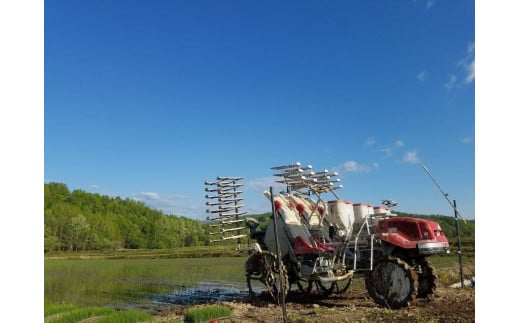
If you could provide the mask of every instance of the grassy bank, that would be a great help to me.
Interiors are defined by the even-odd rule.
[[[246,255],[236,250],[236,245],[217,246],[202,246],[188,247],[169,249],[122,249],[106,251],[86,251],[64,252],[51,252],[45,253],[44,257],[46,260],[59,259],[154,259],[185,258],[198,258],[221,257],[238,257]]]

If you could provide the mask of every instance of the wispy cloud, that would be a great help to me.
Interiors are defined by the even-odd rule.
[[[422,82],[423,81],[425,81],[426,77],[426,73],[425,71],[421,71],[419,74],[418,72],[417,79]]]
[[[131,195],[132,199],[142,202],[154,209],[160,210],[166,214],[182,216],[189,214],[200,214],[201,218],[204,214],[204,204],[202,203],[195,202],[192,197],[180,194],[161,194],[154,192],[139,192]]]
[[[455,87],[457,80],[457,78],[454,74],[450,75],[449,80],[443,86],[449,90],[450,90]]]
[[[370,165],[362,164],[361,164],[356,161],[346,161],[346,162],[339,166],[334,168],[334,171],[336,171],[339,173],[366,173],[370,172],[374,169],[379,167],[379,163],[374,163]]]
[[[136,193],[134,196],[135,199],[143,201],[143,200],[147,201],[152,200],[158,200],[160,199],[160,195],[158,193],[152,192],[138,192],[140,193]]]
[[[99,188],[99,186],[94,184],[92,184],[88,186],[90,188],[88,189],[94,190],[98,190]]]
[[[473,143],[473,138],[472,136],[468,136],[463,138],[459,141],[464,144],[468,144]]]
[[[470,83],[474,81],[475,75],[475,62],[474,60],[468,64],[469,65],[465,66],[467,73],[465,80],[466,83]]]
[[[436,1],[434,0],[427,0],[426,5],[426,9],[430,9],[431,8],[435,5]]]
[[[456,87],[461,87],[465,85],[469,84],[473,82],[475,78],[475,43],[469,43],[467,48],[466,53],[463,58],[458,61],[456,65],[463,70],[458,72],[460,77],[458,77],[454,74],[450,74],[448,82],[444,84],[444,87],[450,90]],[[456,81],[460,79],[462,81]]]
[[[402,161],[406,163],[415,164],[419,163],[420,160],[415,150],[411,151],[406,151],[402,158]]]
[[[392,155],[394,150],[397,149],[404,147],[405,143],[401,140],[399,139],[394,142],[394,144],[389,147],[382,148],[377,150],[378,152],[382,153],[387,157],[393,156]]]
[[[366,139],[365,138],[364,146],[372,146],[376,143],[375,142],[374,138],[370,137]]]
[[[475,75],[475,45],[473,42],[468,45],[466,56],[458,63],[464,67],[466,74],[464,81],[466,83],[470,83],[474,81]]]

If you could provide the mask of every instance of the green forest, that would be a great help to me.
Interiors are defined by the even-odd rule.
[[[183,216],[167,215],[161,211],[150,208],[143,203],[129,198],[124,199],[77,190],[70,191],[66,184],[53,182],[44,184],[44,251],[78,251],[132,249],[161,249],[209,245],[208,227],[203,221],[191,219]],[[453,239],[457,235],[454,216],[430,215],[417,215],[395,211],[397,215],[426,218],[438,222],[449,238]],[[475,230],[475,220],[460,222],[460,230],[462,238],[474,238]],[[247,215],[257,218],[261,224],[260,229],[266,227],[270,214],[265,213],[260,215]]]
[[[206,226],[200,221],[195,220],[180,216],[166,215],[160,211],[149,208],[144,203],[130,199],[113,198],[103,195],[88,193],[81,190],[70,191],[65,183],[46,183],[44,189],[44,251],[71,251],[121,249],[157,249],[203,245],[208,243],[206,230]]]

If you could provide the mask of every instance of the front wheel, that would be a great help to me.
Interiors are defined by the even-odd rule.
[[[422,258],[417,262],[420,267],[420,272],[418,276],[418,289],[417,298],[433,298],[434,291],[436,290],[437,283],[437,277],[434,272],[434,268],[428,260],[427,258]]]
[[[398,258],[392,257],[382,259],[375,264],[372,271],[368,273],[365,278],[365,284],[368,292],[372,299],[379,305],[389,308],[396,309],[408,306],[415,297],[417,292],[417,279],[416,274],[410,266],[405,262]]]

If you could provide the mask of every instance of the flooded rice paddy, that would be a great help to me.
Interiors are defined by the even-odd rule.
[[[166,303],[183,305],[207,303],[222,300],[238,300],[247,297],[248,291],[244,271],[245,257],[224,257],[220,258],[151,259],[135,259],[49,260],[45,260],[44,269],[45,301],[52,303],[68,303],[89,306],[108,306],[129,308],[147,306]]]

